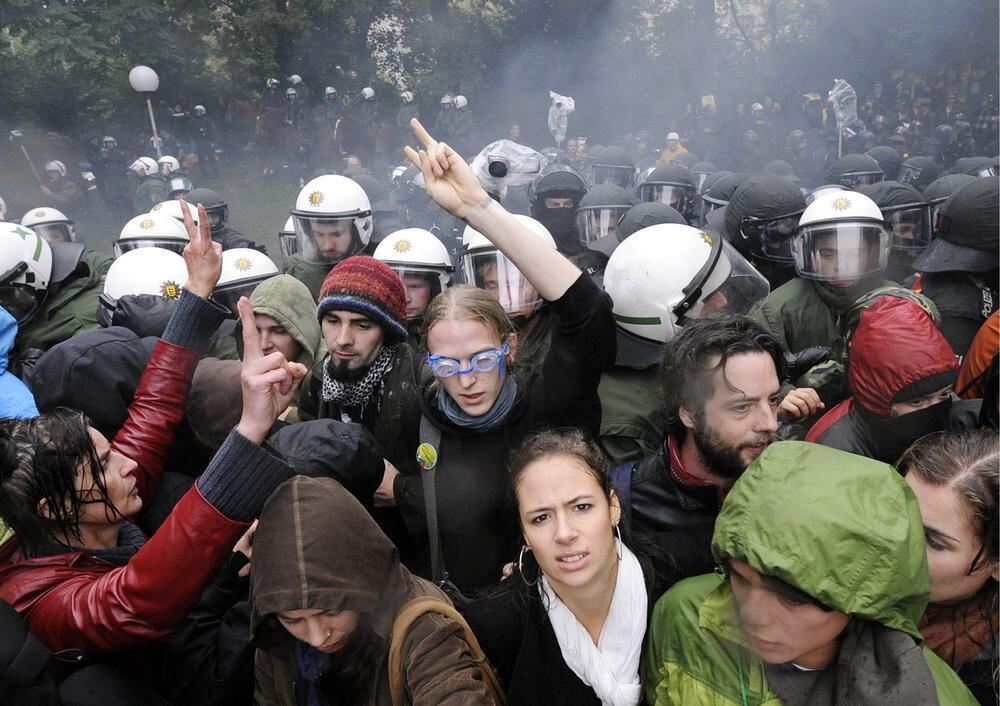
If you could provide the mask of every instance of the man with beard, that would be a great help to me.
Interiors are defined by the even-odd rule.
[[[635,463],[616,467],[612,473],[616,489],[633,531],[650,538],[667,557],[667,570],[673,581],[713,571],[714,563],[710,549],[715,520],[725,495],[744,470],[769,446],[778,428],[779,412],[788,412],[781,403],[780,388],[785,362],[779,341],[747,316],[720,316],[690,321],[677,336],[666,342],[660,367],[668,436],[660,451]]]
[[[301,387],[298,415],[301,420],[332,419],[360,424],[373,435],[386,464],[386,474],[395,475],[397,471],[414,474],[420,473],[413,452],[421,441],[414,434],[404,435],[403,421],[420,416],[418,390],[415,380],[419,354],[406,343],[406,297],[401,279],[388,265],[371,257],[358,255],[346,258],[332,268],[322,284],[318,301],[317,315],[328,354],[315,364]],[[405,562],[413,558],[413,545],[396,508],[369,508],[377,522],[400,550],[401,559]]]

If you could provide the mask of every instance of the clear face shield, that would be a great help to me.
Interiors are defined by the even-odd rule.
[[[862,172],[846,173],[840,176],[838,183],[842,186],[853,190],[857,190],[861,187],[883,181],[884,175],[880,170],[879,172]]]
[[[634,168],[628,166],[618,165],[595,164],[593,170],[594,185],[610,184],[615,185],[627,190],[630,190],[634,184],[636,173]]]
[[[791,241],[797,230],[802,210],[776,218],[766,219],[745,218],[740,225],[740,231],[746,239],[753,255],[767,261],[783,264],[793,264],[793,258],[791,248]]]
[[[921,251],[930,245],[932,234],[931,208],[929,204],[916,204],[890,211],[883,209],[886,224],[892,233],[891,246],[892,250]]]
[[[512,318],[518,316],[529,317],[542,305],[543,301],[536,290],[505,255],[495,250],[487,249],[466,253],[463,257],[463,267],[467,282],[485,290],[498,301],[506,313]]]
[[[694,183],[695,193],[701,195],[705,182],[710,174],[711,173],[705,172],[707,173],[693,173],[690,175],[694,178]]]
[[[41,236],[45,240],[50,243],[57,242],[75,242],[75,232],[73,226],[68,223],[48,223],[31,226],[33,230]]]
[[[0,284],[0,305],[10,313],[20,325],[30,320],[45,300],[45,292],[21,285]]]
[[[210,298],[230,311],[231,318],[239,319],[238,301],[242,297],[250,297],[258,285],[275,275],[266,276],[243,280],[218,287],[213,292]]]
[[[176,199],[184,195],[193,190],[193,183],[186,177],[173,177],[168,182],[168,194],[170,198]]]
[[[145,247],[155,247],[171,251],[182,256],[185,247],[188,241],[184,240],[174,239],[142,238],[131,238],[124,240],[120,239],[114,243],[113,247],[116,258],[129,251]]]
[[[712,255],[698,274],[684,290],[685,297],[674,309],[680,326],[686,320],[724,314],[747,314],[756,303],[769,295],[770,287],[768,281],[727,242],[721,241],[720,251]]]
[[[639,188],[639,197],[642,202],[660,202],[673,208],[686,217],[690,215],[695,193],[693,187],[662,183],[644,183]]]
[[[714,201],[703,195],[700,200],[699,213],[699,222],[702,227],[707,224],[709,214],[714,211],[725,206],[727,204]]]
[[[587,246],[616,232],[619,223],[629,207],[625,206],[617,206],[615,207],[588,208],[578,209],[576,215],[577,234],[580,242]]]
[[[415,322],[422,319],[431,300],[443,291],[447,284],[447,275],[438,270],[425,267],[387,263],[400,278],[403,285],[406,306],[407,318],[408,322]]]
[[[803,226],[791,243],[796,272],[803,278],[829,282],[836,286],[848,286],[862,278],[885,270],[890,249],[890,232],[880,224],[872,222],[838,222]]]
[[[355,235],[354,224],[354,216],[335,218],[314,218],[296,215],[293,218],[296,230],[297,250],[307,261],[325,264],[334,264],[362,250],[360,239]]]

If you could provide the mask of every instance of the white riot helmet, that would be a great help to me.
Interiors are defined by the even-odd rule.
[[[543,302],[533,285],[522,275],[515,265],[482,234],[466,225],[463,235],[463,249],[462,264],[466,282],[480,288],[484,289],[497,299],[503,309],[513,318],[517,316],[530,317],[533,312],[540,308]],[[535,219],[519,214],[513,215],[529,228],[544,244],[554,250],[557,246],[554,239],[545,226]]]
[[[337,96],[337,89],[331,86],[327,86],[324,92],[325,96]]]
[[[361,252],[369,242],[373,228],[371,204],[367,195],[361,186],[351,179],[338,175],[322,175],[311,180],[302,188],[291,211],[294,221],[297,237],[297,252],[301,252],[306,260],[317,263],[334,264],[347,257]]]
[[[229,309],[235,318],[239,318],[237,304],[241,296],[249,297],[258,284],[278,274],[279,270],[273,261],[266,255],[252,248],[233,248],[222,252],[222,272],[212,294],[212,299]]]
[[[202,105],[194,105],[194,111],[195,115],[200,116],[204,116],[206,113],[206,108]]]
[[[103,326],[111,326],[115,309],[119,299],[124,296],[135,295],[155,295],[171,300],[178,300],[188,276],[186,265],[183,257],[174,252],[158,247],[141,247],[124,253],[113,262],[106,275],[103,292],[99,298],[98,318]]]
[[[739,253],[721,238],[689,226],[677,224],[659,224],[644,228],[624,240],[611,255],[604,274],[604,287],[613,300],[613,313],[619,328],[648,341],[662,343],[673,337],[686,321],[718,313],[745,313],[769,293],[769,283]]]
[[[296,98],[298,93],[296,89],[292,87],[288,87],[285,92],[286,98]]]
[[[0,226],[0,303],[21,325],[29,320],[44,303],[52,274],[53,260],[51,247],[42,237],[30,228],[18,224],[3,222]]]
[[[60,176],[65,177],[67,172],[65,165],[62,161],[56,160],[50,160],[45,165],[45,172],[53,171],[58,172]]]
[[[447,93],[441,97],[440,102],[441,105],[446,107],[454,105],[454,99],[452,95]]]
[[[157,160],[157,164],[159,165],[160,173],[164,176],[168,176],[172,173],[181,169],[179,161],[175,157],[168,155],[164,155]]]
[[[176,254],[181,254],[189,239],[184,225],[168,215],[161,213],[147,213],[134,217],[126,223],[114,245],[115,258],[135,249],[154,247],[169,250]]]
[[[421,320],[430,301],[450,285],[452,272],[454,271],[448,251],[441,241],[430,232],[420,228],[406,228],[394,232],[384,238],[378,245],[374,252],[374,257],[390,266],[402,280],[407,296],[407,317],[410,322]],[[429,296],[423,297],[418,302],[410,294],[410,288],[422,286],[420,280],[429,285]]]
[[[200,224],[200,218],[198,208],[186,202],[182,202],[177,199],[169,199],[153,206],[150,210],[149,214],[159,214],[169,216],[179,222],[183,228],[184,219],[183,214],[183,209],[187,209],[196,228]]]
[[[294,85],[302,84],[302,80],[301,76],[297,74],[294,74],[288,77],[288,81]]]
[[[75,232],[72,221],[59,210],[49,207],[37,207],[29,210],[21,219],[21,224],[31,228],[48,242],[75,242]]]
[[[277,87],[280,83],[278,79],[274,78],[268,78],[265,83],[267,88],[273,88]]]
[[[454,99],[454,105],[456,109],[464,109],[468,104],[467,98],[463,95],[457,95]]]
[[[802,214],[797,231],[792,241],[791,248],[797,274],[804,278],[830,282],[851,284],[859,279],[885,270],[891,245],[891,235],[885,224],[882,214],[875,202],[858,192],[844,191],[826,194],[811,203]]]
[[[413,102],[414,98],[413,93],[409,91],[403,91],[400,95],[402,102],[407,104]]]
[[[366,100],[372,100],[375,96],[375,92],[373,88],[369,86],[365,86],[361,91],[362,97]]]
[[[159,167],[156,161],[149,157],[138,157],[129,167],[130,170],[138,173],[142,176],[148,177],[159,174]]]
[[[117,141],[115,137],[109,135],[105,135],[102,139],[102,146],[107,149],[113,149],[117,148]]]

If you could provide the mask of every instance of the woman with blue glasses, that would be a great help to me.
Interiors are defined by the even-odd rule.
[[[442,582],[446,577],[466,595],[499,580],[503,566],[517,554],[518,527],[507,503],[507,454],[532,432],[547,427],[576,426],[595,436],[601,419],[597,389],[602,371],[614,364],[615,336],[610,300],[589,278],[557,251],[544,246],[526,227],[487,195],[466,163],[447,144],[435,142],[417,121],[410,123],[424,147],[420,152],[407,148],[407,156],[422,170],[429,195],[442,207],[485,235],[505,254],[550,305],[555,315],[551,348],[539,372],[524,378],[516,368],[517,336],[504,309],[484,290],[471,287],[451,287],[433,300],[425,313],[426,369],[421,392],[421,415],[403,426],[420,426],[418,460],[425,471],[418,475],[397,475],[392,482],[392,498],[381,498],[396,504],[409,531],[425,550],[419,570]]]

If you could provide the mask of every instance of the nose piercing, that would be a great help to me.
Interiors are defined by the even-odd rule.
[[[327,631],[326,636],[329,639],[332,635],[332,629],[331,629]]]

